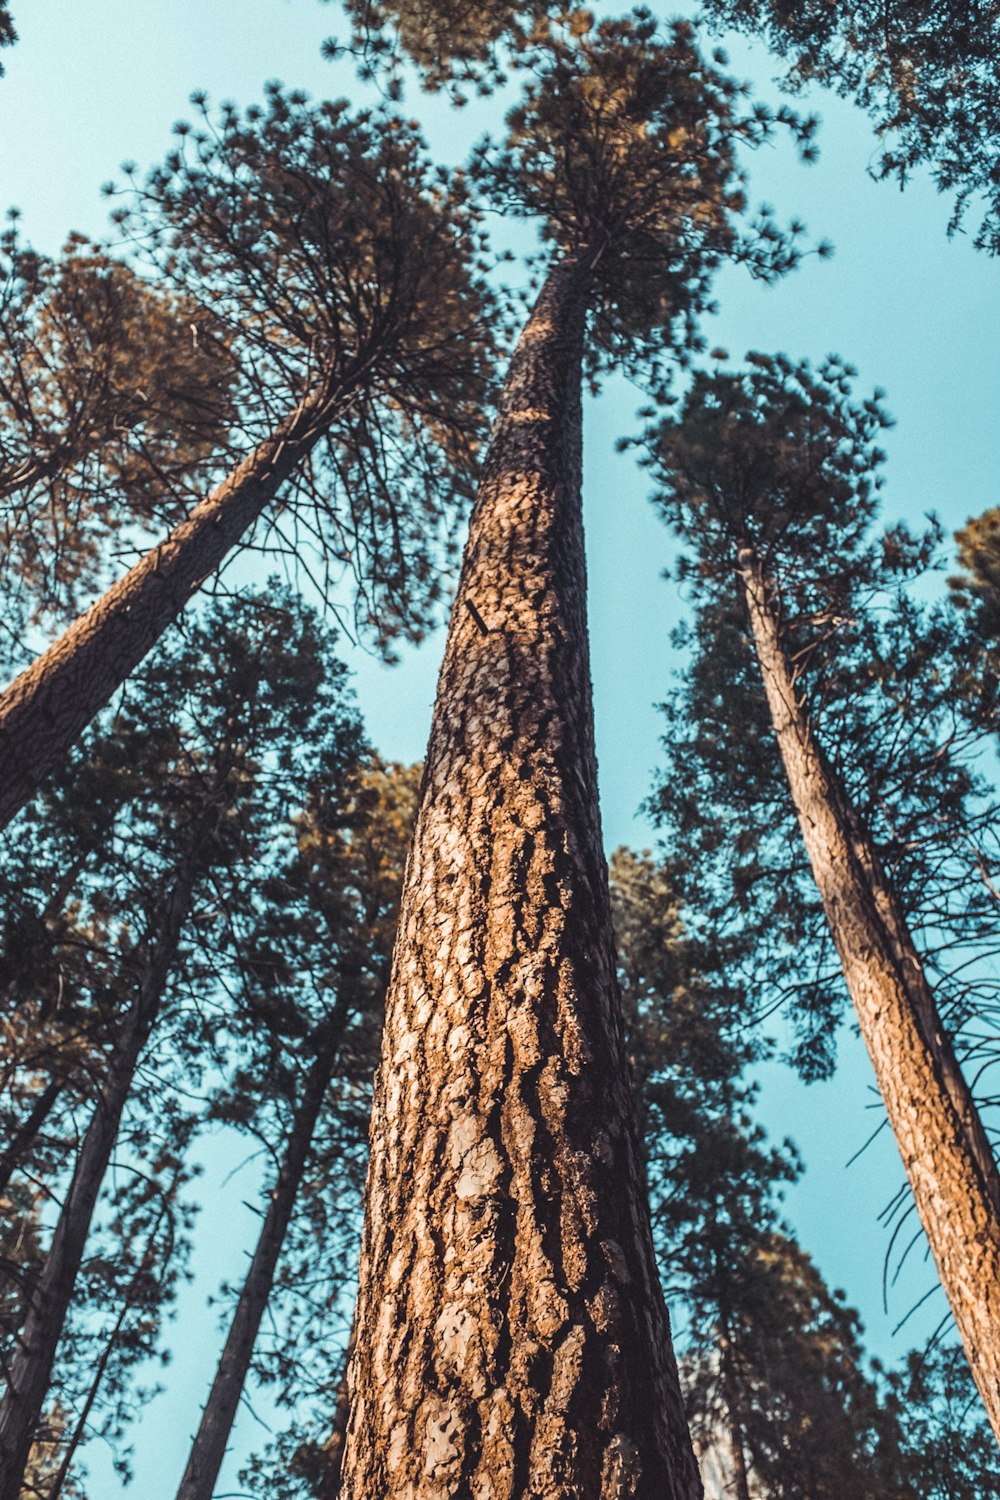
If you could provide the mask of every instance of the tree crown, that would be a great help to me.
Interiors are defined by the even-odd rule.
[[[663,356],[694,340],[694,320],[707,306],[712,275],[725,258],[745,262],[754,274],[770,281],[797,264],[800,224],[782,232],[766,210],[746,220],[745,174],[737,158],[740,146],[757,146],[771,134],[777,120],[761,105],[743,108],[746,90],[700,53],[691,25],[678,21],[663,35],[649,12],[641,9],[622,19],[547,28],[519,52],[518,66],[529,77],[522,100],[507,115],[507,137],[499,147],[486,142],[474,156],[473,176],[491,203],[506,212],[537,218],[554,255],[580,255],[591,267],[596,290],[589,361],[592,372],[614,365],[663,376]],[[779,117],[810,154],[814,123],[783,111]]]

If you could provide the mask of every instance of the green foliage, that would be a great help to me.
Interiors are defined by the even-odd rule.
[[[913,1493],[922,1500],[995,1500],[1000,1494],[1000,1473],[995,1439],[989,1427],[963,1351],[957,1345],[944,1345],[923,1353],[911,1352],[903,1370],[888,1377],[905,1431],[904,1466]]]
[[[177,147],[141,187],[137,181],[114,216],[129,239],[179,296],[197,303],[197,335],[228,350],[240,401],[234,453],[266,435],[309,393],[322,393],[323,443],[282,492],[288,519],[272,516],[267,543],[318,561],[317,581],[327,585],[349,566],[358,582],[358,622],[384,645],[400,631],[419,637],[441,595],[441,564],[455,549],[449,532],[455,512],[471,497],[493,371],[495,309],[483,278],[480,225],[459,178],[431,169],[414,126],[387,112],[351,114],[345,101],[309,104],[304,95],[272,86],[264,103],[241,114],[227,105],[213,121],[203,101],[200,127],[179,124]]]
[[[271,1146],[314,1048],[334,1018],[341,1028],[323,1110],[269,1305],[270,1333],[262,1334],[254,1359],[254,1377],[270,1389],[276,1405],[293,1413],[289,1427],[250,1460],[241,1478],[253,1494],[284,1496],[321,1494],[328,1475],[330,1426],[341,1383],[361,1225],[372,1082],[381,1037],[383,1000],[388,980],[405,860],[416,810],[421,768],[387,764],[374,756],[359,764],[344,790],[324,784],[297,819],[297,851],[267,889],[268,904],[253,945],[257,978],[272,1014],[277,987],[310,1022],[305,1041],[282,1046],[283,1082],[266,1066],[244,1066],[215,1104],[216,1113],[262,1135]]]
[[[704,12],[718,23],[757,32],[790,61],[789,83],[800,88],[814,79],[854,98],[870,113],[887,145],[880,160],[880,173],[904,181],[920,166],[929,166],[939,188],[957,194],[951,229],[957,229],[970,202],[982,204],[986,211],[975,242],[993,254],[1000,252],[1000,4],[987,0],[865,0],[847,7],[820,0],[704,0]]]
[[[52,1107],[15,1158],[7,1197],[19,1203],[28,1183],[60,1195],[120,1031],[155,952],[164,914],[179,880],[192,882],[182,941],[119,1133],[115,1162],[90,1236],[53,1390],[67,1432],[104,1433],[128,1469],[127,1429],[151,1393],[134,1374],[162,1356],[162,1325],[184,1271],[193,1221],[189,1189],[192,1141],[202,1122],[199,1097],[230,1056],[238,1056],[254,1012],[242,997],[250,982],[244,939],[256,926],[266,883],[297,848],[293,817],[322,786],[330,797],[356,764],[363,742],[330,631],[274,582],[264,597],[246,595],[217,604],[168,637],[106,720],[102,720],[5,841],[0,876],[3,904],[2,1016],[8,1039],[0,1104],[8,1131],[16,1129],[48,1083],[58,1085]],[[40,1252],[38,1231],[21,1236],[11,1276],[31,1279]]]
[[[196,304],[148,281],[82,238],[71,237],[60,259],[45,258],[22,241],[14,215],[0,239],[0,543],[2,547],[3,633],[0,654],[11,659],[24,626],[66,618],[108,572],[108,555],[130,530],[137,539],[150,524],[174,523],[201,492],[233,419],[231,366],[224,348],[216,341],[196,338]]]
[[[833,356],[814,372],[807,362],[793,363],[785,357],[752,354],[745,372],[696,371],[681,414],[661,420],[649,437],[649,461],[657,483],[657,504],[669,525],[698,550],[697,575],[714,578],[733,565],[738,547],[751,546],[777,586],[800,587],[810,572],[821,570],[823,592],[850,608],[850,593],[880,566],[876,548],[863,540],[876,512],[883,457],[877,438],[891,423],[877,390],[869,401],[855,402],[850,386],[856,371]]]
[[[8,0],[0,0],[0,47],[11,45],[17,40],[17,34],[14,28],[13,22],[8,5]],[[0,76],[3,76],[3,69],[0,65]]]
[[[755,275],[771,281],[797,262],[799,225],[784,234],[765,211],[746,222],[745,176],[736,157],[741,146],[756,147],[771,135],[775,122],[764,107],[742,108],[744,89],[700,55],[691,26],[679,21],[663,36],[649,12],[638,10],[625,19],[603,22],[594,28],[556,29],[525,45],[518,62],[529,75],[523,99],[507,116],[508,134],[501,147],[487,142],[475,153],[471,174],[491,205],[509,213],[537,218],[554,254],[578,256],[593,267],[592,329],[588,349],[589,372],[620,367],[655,385],[665,384],[668,360],[679,347],[696,342],[695,319],[706,308],[712,275],[724,259],[746,262]],[[808,154],[814,125],[783,112],[781,116]]]
[[[674,870],[621,849],[611,861],[612,895],[629,1050],[643,1130],[657,1254],[672,1313],[688,1416],[707,1471],[713,1453],[728,1493],[741,1494],[734,1481],[740,1460],[755,1500],[916,1500],[899,1478],[899,1427],[863,1362],[858,1316],[829,1289],[782,1219],[780,1196],[801,1169],[790,1143],[774,1149],[751,1115],[756,1091],[743,1075],[762,1050],[746,1020],[749,998],[732,986],[726,939],[680,907]]]

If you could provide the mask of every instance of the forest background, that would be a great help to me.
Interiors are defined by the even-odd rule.
[[[716,278],[717,316],[706,321],[706,340],[738,361],[752,348],[814,359],[836,350],[859,369],[858,391],[883,386],[897,424],[884,438],[888,456],[884,518],[917,520],[934,508],[950,532],[997,501],[1000,317],[995,265],[962,235],[946,237],[950,206],[920,174],[903,193],[866,175],[876,156],[875,136],[862,113],[823,92],[799,101],[821,115],[819,163],[806,169],[780,142],[750,158],[750,199],[772,202],[780,218],[803,217],[812,241],[831,240],[833,260],[812,258],[770,290],[731,267]],[[22,209],[25,232],[40,249],[55,255],[70,230],[102,236],[108,214],[98,189],[129,158],[144,170],[165,154],[172,120],[191,114],[187,96],[195,87],[245,106],[275,77],[318,96],[365,97],[349,59],[333,65],[319,56],[322,38],[347,26],[312,0],[166,0],[160,4],[105,0],[86,8],[23,0],[16,12],[19,39],[0,82],[0,200]],[[606,847],[650,845],[654,836],[637,814],[658,762],[662,722],[654,709],[681,663],[668,643],[683,604],[659,575],[670,558],[671,542],[647,503],[648,480],[614,444],[637,430],[638,393],[615,379],[585,410],[585,494],[595,706]],[[899,1183],[896,1150],[886,1132],[849,1170],[844,1165],[872,1130],[872,1082],[864,1054],[845,1027],[837,1077],[805,1088],[780,1062],[761,1067],[760,1117],[776,1140],[790,1134],[802,1152],[808,1171],[789,1192],[788,1215],[831,1285],[842,1286],[863,1314],[868,1350],[890,1362],[936,1325],[945,1309],[937,1297],[894,1337],[892,1331],[933,1273],[915,1264],[882,1307],[882,1259],[886,1241],[876,1217]],[[237,1277],[255,1220],[241,1204],[254,1198],[254,1167],[230,1178],[246,1147],[219,1138],[206,1158],[194,1283],[183,1294],[179,1320],[167,1331],[174,1354],[165,1395],[144,1416],[138,1484],[150,1500],[172,1493],[175,1466],[204,1396],[206,1340],[216,1329],[204,1302],[223,1277]],[[347,653],[369,734],[383,755],[409,762],[423,755],[441,640],[435,635],[390,671],[360,650]],[[436,157],[454,163],[501,111],[497,101],[471,103],[460,114],[410,88],[406,107],[419,115]],[[774,100],[773,61],[762,48],[727,38],[733,72],[753,80],[757,94]],[[88,1458],[96,1493],[113,1495],[117,1482],[97,1448]],[[524,243],[491,218],[498,244]],[[778,1017],[771,1024],[779,1049],[788,1041]]]

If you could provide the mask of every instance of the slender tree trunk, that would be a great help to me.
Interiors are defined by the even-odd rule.
[[[276,1267],[310,1152],[318,1117],[330,1080],[347,1008],[339,1003],[309,1073],[288,1134],[284,1156],[248,1274],[244,1283],[210,1392],[177,1494],[177,1500],[211,1500],[248,1372],[256,1338],[273,1284]]]
[[[752,632],[771,715],[811,865],[884,1102],[936,1265],[993,1428],[1000,1440],[1000,1178],[986,1133],[944,1027],[900,907],[873,845],[820,746],[798,699],[761,566],[749,548],[742,548],[738,560]]]
[[[315,390],[168,535],[96,602],[0,696],[0,828],[4,828],[88,724],[176,618],[207,577],[212,575],[327,428],[335,405],[328,385]]]
[[[726,1485],[726,1490],[731,1490],[736,1500],[751,1500],[748,1475],[739,1410],[740,1402],[739,1398],[740,1384],[735,1367],[729,1318],[723,1310],[720,1319],[721,1336],[719,1342],[719,1349],[723,1399],[725,1405],[732,1473],[731,1483]],[[716,1272],[718,1277],[719,1269],[717,1261]]]
[[[134,1303],[134,1297],[144,1278],[152,1268],[155,1260],[154,1249],[155,1237],[166,1214],[171,1195],[165,1195],[149,1235],[142,1261],[132,1279],[112,1329],[101,1351],[83,1406],[79,1412],[73,1432],[46,1500],[59,1500],[76,1454],[86,1435],[87,1427],[109,1364]]]
[[[730,1416],[729,1427],[730,1450],[732,1460],[733,1476],[732,1491],[737,1500],[751,1500],[747,1468],[741,1429],[734,1417]]]
[[[139,1058],[154,1024],[190,902],[193,881],[186,875],[177,880],[168,899],[154,948],[120,1037],[113,1050],[102,1089],[80,1149],[69,1190],[64,1201],[44,1266],[34,1287],[16,1355],[11,1363],[8,1387],[0,1405],[0,1498],[13,1500],[18,1495],[33,1438],[42,1411],[57,1348],[80,1266],[98,1195],[110,1159]]]
[[[337,1389],[337,1398],[329,1438],[324,1451],[325,1462],[319,1488],[317,1494],[318,1500],[338,1500],[342,1493],[343,1461],[350,1409],[348,1381],[348,1369],[355,1349],[357,1321],[355,1316],[345,1356],[344,1367]]]
[[[37,1137],[60,1095],[66,1087],[66,1078],[52,1079],[38,1095],[32,1108],[26,1117],[13,1133],[9,1142],[0,1154],[0,1197],[5,1193],[13,1173],[25,1152]]]
[[[419,815],[405,881],[376,1092],[343,1490],[345,1500],[613,1500],[688,1500],[700,1493],[654,1261],[623,1047],[606,871],[599,823],[586,624],[585,573],[580,500],[582,347],[592,256],[557,265],[540,293],[510,367],[474,513],[438,688]]]

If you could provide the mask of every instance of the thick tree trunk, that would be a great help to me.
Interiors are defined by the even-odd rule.
[[[0,828],[5,827],[30,797],[45,774],[60,758],[172,623],[207,577],[211,576],[327,428],[335,402],[325,386],[308,397],[192,511],[190,515],[114,585],[0,695]]]
[[[17,1497],[48,1388],[56,1351],[80,1266],[98,1195],[111,1155],[138,1061],[157,1015],[191,898],[191,881],[178,878],[167,903],[157,940],[120,1037],[113,1050],[99,1098],[79,1152],[73,1176],[56,1225],[48,1255],[32,1293],[17,1352],[11,1364],[7,1389],[0,1407],[0,1498]]]
[[[438,689],[420,809],[404,889],[376,1095],[343,1493],[346,1500],[613,1500],[688,1500],[700,1493],[653,1256],[623,1045],[606,872],[599,822],[586,625],[585,572],[580,504],[582,344],[590,270],[584,256],[558,265],[544,285],[511,363],[473,517]]]
[[[320,1110],[329,1084],[347,1008],[338,1006],[308,1075],[290,1127],[284,1155],[248,1274],[239,1298],[216,1374],[177,1494],[177,1500],[211,1500],[242,1393],[259,1328],[273,1284],[276,1267],[310,1152]]]
[[[798,699],[765,580],[754,553],[744,547],[737,560],[770,711],[811,865],[881,1092],[936,1265],[993,1428],[1000,1440],[1000,1178],[986,1133],[942,1022],[906,923],[874,847],[816,739]]]

